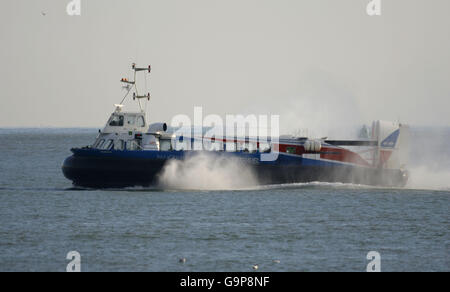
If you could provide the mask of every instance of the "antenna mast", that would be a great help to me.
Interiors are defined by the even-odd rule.
[[[121,81],[123,84],[127,84],[123,87],[129,90],[119,105],[121,108],[123,105],[123,103],[131,90],[134,88],[135,92],[133,94],[133,100],[134,100],[138,99],[138,103],[141,111],[143,112],[142,104],[141,103],[141,99],[147,99],[149,102],[151,97],[149,92],[145,95],[139,95],[138,89],[136,83],[137,83],[136,78],[137,72],[143,72],[147,71],[149,75],[151,72],[151,65],[150,65],[146,68],[141,68],[137,67],[135,63],[132,64],[132,69],[134,72],[134,80],[130,81],[126,78],[122,78]]]

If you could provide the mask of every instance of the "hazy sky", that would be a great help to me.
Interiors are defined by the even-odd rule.
[[[203,106],[205,112],[223,115],[231,113],[280,114],[284,128],[306,127],[319,124],[327,126],[357,122],[369,122],[374,119],[400,120],[415,125],[450,125],[450,0],[382,0],[382,16],[369,17],[366,13],[367,0],[131,0],[82,0],[82,15],[69,17],[66,13],[67,0],[3,0],[0,21],[0,76],[1,88],[0,127],[73,127],[84,126],[101,127],[124,94],[118,81],[123,77],[131,77],[130,64],[136,62],[143,65],[152,64],[153,69],[149,85],[153,97],[149,114],[151,121],[169,121],[176,113],[192,114],[194,106]]]

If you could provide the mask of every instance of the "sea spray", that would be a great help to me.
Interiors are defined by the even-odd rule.
[[[249,165],[235,157],[231,157],[225,153],[221,154],[209,153],[199,153],[187,156],[184,160],[173,160],[168,162],[165,166],[159,178],[159,183],[162,187],[171,189],[194,190],[232,190],[252,188],[258,185],[258,181],[254,173]]]
[[[442,190],[450,190],[450,170],[437,170],[430,167],[425,166],[421,166],[410,169],[410,178],[406,188],[417,189]]]
[[[450,141],[450,128],[446,127],[442,128],[436,127],[412,127],[410,143],[410,162],[408,168],[410,172],[410,178],[407,187],[414,189],[446,190],[450,190],[450,152],[448,149],[448,144]]]

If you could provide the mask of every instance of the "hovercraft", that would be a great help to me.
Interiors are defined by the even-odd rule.
[[[370,135],[358,140],[344,140],[312,139],[304,137],[281,136],[276,139],[265,137],[216,137],[212,139],[192,131],[192,135],[177,136],[175,131],[165,123],[148,123],[144,102],[148,105],[151,97],[149,93],[140,95],[136,83],[136,74],[140,72],[150,74],[151,66],[139,68],[133,63],[134,80],[121,79],[127,93],[120,103],[116,105],[104,128],[100,130],[93,144],[85,147],[71,149],[73,154],[64,161],[62,168],[64,176],[76,186],[99,188],[118,188],[134,186],[150,186],[157,185],[159,176],[165,165],[172,160],[182,160],[204,152],[220,157],[224,156],[239,160],[253,171],[260,184],[279,184],[309,182],[336,182],[391,187],[404,187],[408,180],[408,174],[404,152],[408,142],[409,127],[404,124],[381,121],[373,122]],[[220,145],[212,150],[197,150],[186,144],[192,144],[199,140],[203,143],[206,138]],[[127,112],[123,110],[125,101],[132,91],[133,100],[138,102],[140,110],[135,112]],[[263,154],[274,154],[276,159],[262,159]]]

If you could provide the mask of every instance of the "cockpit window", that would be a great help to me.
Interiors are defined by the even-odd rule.
[[[96,148],[100,149],[105,141],[103,138],[101,141],[100,139],[96,145],[94,145],[94,148]]]
[[[135,144],[134,140],[128,140],[126,143],[126,150],[136,150],[136,142]]]
[[[102,145],[101,149],[106,150],[110,150],[112,148],[113,144],[113,140],[111,139],[109,140],[103,145]]]
[[[136,116],[127,116],[127,124],[131,126],[134,126],[136,121]]]
[[[124,148],[124,141],[122,140],[117,140],[114,146],[115,151],[116,150],[123,150]]]
[[[111,120],[109,124],[109,126],[123,126],[124,124],[124,116],[120,115],[121,116],[114,115],[111,119]]]
[[[143,116],[139,116],[137,122],[137,126],[140,127],[145,127],[145,121]]]

